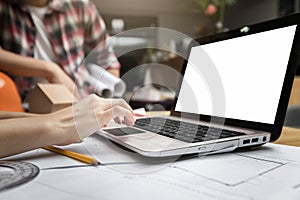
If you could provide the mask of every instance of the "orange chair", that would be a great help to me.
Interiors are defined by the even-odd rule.
[[[9,111],[20,112],[24,112],[23,107],[22,109],[21,99],[19,95],[16,87],[13,81],[5,74],[1,72],[0,73],[0,110],[3,111]]]

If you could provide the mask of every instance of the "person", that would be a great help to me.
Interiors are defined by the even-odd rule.
[[[95,132],[105,125],[112,119],[119,123],[122,122],[120,118],[124,117],[124,122],[131,127],[135,121],[132,109],[130,107],[123,99],[103,99],[94,94],[91,94],[74,105],[56,112],[48,114],[37,114],[13,112],[8,112],[0,111],[0,158],[16,154],[38,148],[51,145],[65,145],[81,141],[84,138]]]
[[[10,75],[15,76],[23,76],[15,79],[19,91],[23,99],[32,88],[35,82],[31,77],[40,77],[45,78],[51,83],[60,83],[65,85],[70,90],[76,94],[77,89],[75,83],[81,88],[84,84],[84,77],[88,72],[82,64],[85,58],[91,51],[95,53],[95,57],[93,61],[98,65],[105,68],[114,75],[119,76],[120,65],[112,50],[112,46],[107,42],[108,36],[104,23],[95,6],[90,0],[0,0],[0,29],[2,32],[0,35],[0,44],[2,57],[6,58],[6,62],[0,62],[0,69]],[[20,58],[15,59],[15,54],[35,59],[24,59],[24,61]],[[16,74],[15,67],[19,68]]]

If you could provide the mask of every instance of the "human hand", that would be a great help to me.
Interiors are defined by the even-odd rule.
[[[80,95],[77,87],[73,80],[63,71],[61,67],[56,64],[56,63],[48,61],[42,61],[46,67],[49,73],[47,74],[46,79],[47,79],[49,83],[53,83],[62,84],[66,86],[69,91],[71,91],[74,96],[78,99],[80,99]]]
[[[94,94],[92,94],[80,101],[76,104],[72,106],[62,110],[54,113],[48,114],[48,120],[51,124],[50,128],[51,136],[56,145],[64,145],[80,141],[84,138],[92,134],[104,126],[107,125],[110,120],[115,119],[116,122],[120,122],[119,117],[123,117],[124,121],[127,125],[132,126],[135,120],[133,112],[129,105],[122,99],[105,99],[101,98]]]

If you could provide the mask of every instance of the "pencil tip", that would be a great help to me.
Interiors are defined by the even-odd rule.
[[[94,160],[93,158],[92,163],[94,166],[100,165],[100,162],[95,159]]]

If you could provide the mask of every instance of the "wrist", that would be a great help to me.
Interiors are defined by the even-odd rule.
[[[43,115],[39,117],[39,121],[41,133],[44,135],[42,135],[43,141],[44,141],[42,146],[40,147],[47,146],[48,146],[56,144],[58,140],[59,139],[55,137],[55,134],[52,134],[56,131],[52,129],[54,129],[55,125],[47,115]]]
[[[81,140],[81,139],[77,133],[74,123],[73,119],[65,119],[64,115],[62,119],[58,113],[52,113],[50,114],[45,115],[45,126],[47,137],[51,143],[50,145],[64,145],[82,141]]]

